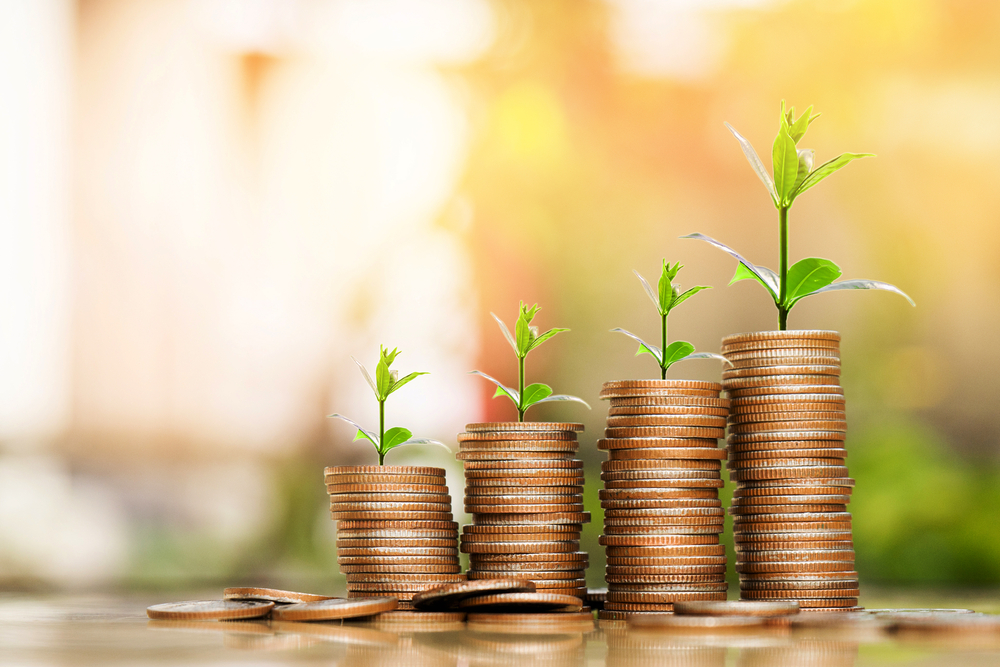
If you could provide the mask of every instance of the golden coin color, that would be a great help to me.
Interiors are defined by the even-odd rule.
[[[328,596],[266,588],[250,587],[233,587],[224,589],[223,600],[260,600],[287,604],[291,603],[308,602],[330,599],[334,599],[334,596]]]
[[[457,603],[457,607],[463,609],[489,610],[493,612],[504,611],[515,613],[535,611],[579,612],[583,606],[581,599],[572,596],[548,594],[544,593],[500,593],[502,594],[485,595],[466,599]]]
[[[582,432],[585,425],[578,423],[538,422],[489,422],[487,423],[472,423],[466,425],[466,431],[473,432],[538,431],[563,431]]]
[[[393,597],[374,597],[368,598],[338,599],[296,604],[286,606],[275,609],[272,613],[274,619],[287,621],[314,621],[372,616],[379,613],[396,609],[399,601]]]
[[[442,468],[429,467],[407,466],[367,465],[369,466],[340,466],[328,467],[324,469],[325,475],[360,474],[375,476],[404,475],[419,475],[444,477],[446,471]]]
[[[693,601],[675,603],[674,610],[676,615],[714,616],[771,617],[793,615],[799,613],[799,604],[792,602],[762,602],[752,601],[698,602]]]
[[[248,600],[220,600],[216,601],[190,601],[159,604],[147,607],[147,616],[152,619],[163,620],[217,620],[246,619],[262,617],[268,615],[276,605],[273,601]]]
[[[505,592],[532,592],[536,589],[533,583],[524,579],[510,578],[492,579],[477,580],[447,585],[425,590],[413,598],[414,606],[418,609],[438,610],[453,608],[459,601],[469,598],[484,595]]]

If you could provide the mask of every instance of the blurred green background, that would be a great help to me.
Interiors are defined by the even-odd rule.
[[[586,422],[589,584],[602,585],[598,439],[607,411],[596,395],[605,380],[656,376],[656,366],[612,327],[655,337],[658,321],[632,270],[655,279],[662,258],[685,264],[680,283],[714,285],[671,317],[671,336],[713,352],[728,333],[776,328],[773,304],[756,284],[727,286],[735,262],[704,244],[677,238],[697,230],[727,243],[757,263],[777,266],[777,214],[723,121],[747,136],[768,164],[781,101],[823,113],[803,142],[822,162],[842,152],[873,152],[797,200],[791,214],[791,257],[828,256],[851,278],[887,280],[911,294],[918,308],[884,292],[830,294],[805,300],[791,313],[789,327],[840,330],[848,416],[857,568],[865,585],[982,587],[1000,584],[1000,348],[994,342],[1000,311],[1000,165],[1000,6],[996,2],[940,0],[549,0],[224,3],[168,1],[53,1],[4,5],[12,35],[0,57],[8,109],[2,118],[8,188],[0,191],[0,237],[14,257],[2,274],[9,330],[0,342],[9,362],[0,421],[0,587],[180,586],[235,582],[304,583],[341,588],[321,472],[324,465],[374,462],[373,453],[324,416],[333,410],[371,421],[376,408],[350,357],[374,366],[379,343],[403,347],[399,368],[433,372],[391,399],[390,422],[451,443],[467,421],[512,419],[511,409],[465,371],[476,368],[512,383],[517,366],[489,312],[512,323],[519,299],[543,306],[536,323],[572,329],[531,356],[528,376],[592,404],[539,406],[533,418]],[[445,466],[459,511],[463,484],[460,465],[442,450],[391,453],[387,462]],[[677,367],[671,376],[717,381],[718,363],[700,360]]]

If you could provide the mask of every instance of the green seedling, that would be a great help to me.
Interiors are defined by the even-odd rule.
[[[843,272],[833,261],[814,257],[803,259],[788,267],[788,211],[799,196],[854,160],[875,156],[867,153],[844,153],[814,168],[814,151],[810,149],[798,149],[797,145],[811,124],[820,114],[813,115],[811,105],[798,119],[794,119],[794,108],[787,110],[782,100],[778,134],[772,146],[772,174],[768,174],[761,160],[750,143],[726,122],[726,126],[736,138],[752,168],[765,186],[779,214],[779,269],[777,273],[766,267],[753,264],[731,248],[707,236],[697,233],[681,237],[703,240],[729,254],[739,262],[735,275],[729,284],[748,279],[756,280],[766,289],[777,307],[779,330],[786,330],[788,313],[801,299],[813,295],[841,290],[876,289],[894,292],[904,297],[914,306],[913,300],[897,287],[880,281],[860,279],[835,282]]]
[[[398,371],[389,368],[400,353],[398,349],[390,351],[380,345],[380,357],[376,367],[375,380],[361,363],[354,359],[365,379],[374,392],[379,404],[379,429],[377,434],[365,429],[357,423],[338,412],[327,417],[341,419],[357,429],[354,440],[367,439],[375,448],[379,457],[379,466],[384,465],[384,458],[389,451],[399,446],[419,444],[436,444],[448,449],[446,445],[439,441],[425,438],[413,439],[411,430],[401,427],[385,428],[385,403],[390,395],[419,376],[429,374],[425,372],[413,372],[400,379]]]
[[[647,294],[655,305],[661,321],[661,346],[651,345],[632,333],[621,328],[615,328],[610,331],[625,334],[639,343],[639,348],[636,355],[649,354],[657,361],[661,371],[661,379],[666,379],[668,369],[677,362],[695,359],[717,359],[728,363],[724,356],[712,353],[696,353],[693,345],[685,341],[675,341],[668,345],[668,317],[673,309],[700,291],[712,288],[708,286],[696,286],[682,292],[680,286],[673,282],[682,266],[678,263],[671,265],[664,260],[658,286],[658,290],[654,290],[641,274],[634,271]]]
[[[506,386],[494,378],[480,371],[474,370],[469,373],[483,377],[495,384],[497,388],[494,397],[505,396],[513,402],[517,409],[519,422],[523,422],[525,411],[530,407],[539,403],[561,401],[575,401],[591,407],[579,397],[553,394],[552,388],[540,382],[525,386],[525,359],[528,353],[556,335],[570,330],[563,328],[553,328],[539,335],[537,328],[530,325],[540,308],[537,304],[529,308],[521,301],[519,308],[519,314],[515,327],[515,335],[512,335],[509,329],[499,317],[492,313],[506,339],[514,350],[518,360],[518,388],[514,389]]]

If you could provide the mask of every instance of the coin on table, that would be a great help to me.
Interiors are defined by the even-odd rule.
[[[336,599],[295,604],[275,609],[272,615],[275,620],[292,621],[313,621],[352,618],[369,616],[396,609],[399,601],[394,597],[370,597],[368,598]]]
[[[769,617],[793,615],[799,612],[799,606],[796,602],[786,601],[765,602],[761,601],[689,601],[675,603],[674,612],[678,615],[717,616],[742,616]]]
[[[287,604],[318,601],[328,599],[335,599],[335,596],[329,596],[281,590],[277,589],[254,587],[232,587],[224,589],[223,600],[259,600]]]
[[[188,601],[153,605],[147,608],[147,616],[152,619],[163,620],[220,620],[256,618],[266,616],[275,606],[274,601],[246,600],[219,600],[217,601]]]
[[[419,609],[426,609],[435,610],[452,608],[460,601],[465,599],[479,596],[504,592],[534,592],[535,584],[525,579],[517,578],[504,578],[502,579],[482,579],[447,585],[425,590],[413,598],[414,606]]]
[[[581,599],[573,596],[543,593],[503,593],[475,597],[463,600],[457,603],[457,607],[463,609],[489,610],[495,612],[502,610],[512,612],[550,611],[569,612],[580,611],[583,606]]]

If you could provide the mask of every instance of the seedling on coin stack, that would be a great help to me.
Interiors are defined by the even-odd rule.
[[[715,383],[665,379],[669,367],[682,360],[712,358],[727,361],[714,353],[695,353],[692,344],[682,341],[667,344],[667,318],[676,307],[706,287],[698,286],[684,291],[674,282],[682,266],[664,261],[657,291],[640,275],[636,274],[657,309],[661,322],[660,346],[652,345],[624,329],[613,329],[639,342],[639,354],[650,354],[660,366],[660,380],[626,380],[605,383],[600,397],[611,401],[605,436],[597,446],[609,452],[609,460],[602,463],[602,478],[605,487],[600,493],[605,521],[600,543],[606,547],[608,593],[600,618],[614,620],[635,614],[671,612],[674,602],[696,600],[724,600],[727,592],[725,547],[719,543],[724,516],[717,490],[724,485],[719,473],[725,452],[718,448],[718,439],[723,436],[729,401],[720,398],[721,385]]]
[[[400,352],[397,347],[391,351],[380,345],[380,357],[376,367],[376,380],[373,379],[363,364],[354,360],[376,397],[379,407],[379,430],[377,434],[364,428],[346,416],[334,412],[328,417],[341,419],[357,429],[354,440],[366,439],[373,445],[378,454],[380,466],[384,464],[385,455],[391,450],[399,446],[419,444],[434,444],[449,449],[440,441],[423,438],[413,439],[411,430],[401,427],[385,428],[385,405],[389,396],[419,376],[428,372],[413,372],[400,379],[398,371],[389,369]]]
[[[400,351],[390,351],[382,347],[374,381],[362,364],[357,363],[378,400],[380,417],[378,433],[370,431],[340,414],[329,415],[348,422],[358,430],[354,440],[366,439],[375,447],[379,458],[379,466],[338,466],[325,468],[325,479],[331,502],[331,519],[338,522],[337,548],[340,571],[346,575],[349,598],[390,596],[399,600],[399,609],[412,609],[412,597],[427,588],[464,581],[458,558],[457,525],[453,520],[451,499],[446,483],[444,469],[414,466],[385,466],[384,457],[395,447],[412,444],[444,444],[430,439],[412,439],[410,430],[399,427],[385,429],[385,403],[390,395],[423,373],[415,372],[401,378],[390,368]]]
[[[876,289],[894,292],[914,302],[894,285],[870,280],[839,280],[841,269],[829,260],[811,257],[788,266],[788,211],[799,196],[851,162],[872,154],[846,153],[814,168],[813,151],[796,147],[815,118],[811,107],[798,118],[782,102],[778,134],[772,146],[772,174],[768,174],[750,143],[727,124],[778,210],[779,272],[752,263],[727,246],[698,233],[684,237],[705,240],[739,261],[732,283],[752,278],[766,289],[778,310],[778,331],[737,334],[724,338],[722,351],[734,368],[723,372],[723,385],[731,400],[728,441],[730,478],[737,483],[731,509],[742,598],[746,600],[797,600],[802,609],[858,610],[859,583],[855,569],[850,515],[846,510],[854,484],[845,465],[846,414],[843,390],[840,386],[839,334],[834,331],[786,330],[788,313],[801,299],[814,295],[848,289]]]
[[[461,550],[470,554],[469,579],[491,579],[515,576],[533,581],[536,595],[553,596],[551,603],[563,604],[565,595],[581,597],[586,593],[585,574],[587,554],[578,550],[582,524],[590,521],[583,509],[583,463],[575,457],[578,448],[577,433],[584,429],[581,423],[524,422],[524,413],[535,404],[556,401],[584,402],[575,396],[555,395],[545,383],[525,384],[525,361],[527,354],[566,329],[554,328],[540,334],[532,325],[540,307],[521,304],[513,335],[503,322],[493,315],[518,359],[518,387],[514,389],[479,371],[472,371],[497,385],[495,397],[507,396],[517,409],[518,421],[467,425],[466,432],[458,435],[461,450],[457,456],[464,463],[466,480],[465,510],[473,515],[473,524],[463,527]]]

